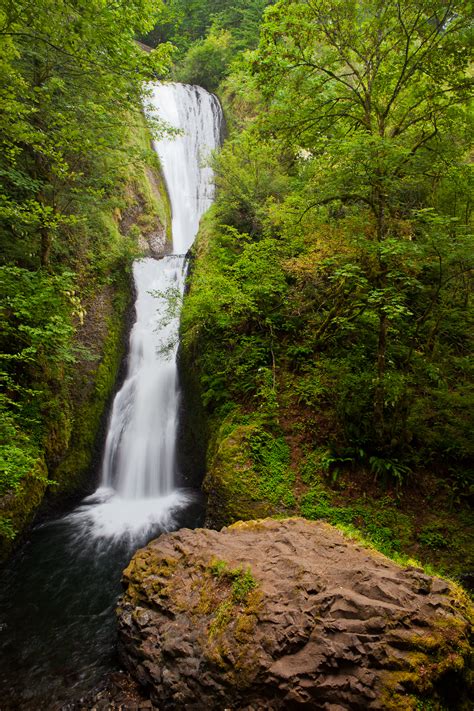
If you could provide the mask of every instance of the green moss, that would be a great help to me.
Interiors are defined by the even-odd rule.
[[[451,708],[453,687],[456,689],[456,708],[461,709],[468,708],[469,670],[471,647],[470,642],[471,626],[468,620],[472,618],[472,606],[461,588],[451,583],[449,593],[452,604],[463,611],[466,621],[449,617],[432,616],[430,630],[420,634],[414,634],[407,631],[403,639],[403,651],[393,662],[392,671],[385,673],[381,694],[385,708],[394,709],[438,709]]]
[[[314,520],[323,519],[336,526],[356,526],[365,538],[384,554],[391,556],[397,555],[408,545],[413,528],[412,517],[402,512],[392,499],[383,497],[377,500],[365,499],[358,499],[345,506],[335,505],[333,502],[337,495],[327,487],[321,478],[316,478],[305,493],[300,498],[300,513],[307,518]]]
[[[238,411],[233,411],[223,421],[221,426],[214,436],[209,448],[211,452],[208,471],[204,483],[204,489],[209,495],[214,525],[225,525],[236,521],[289,514],[295,501],[293,491],[294,475],[289,465],[289,450],[283,437],[268,431],[259,418],[243,418]]]
[[[153,606],[160,597],[167,596],[170,609],[177,613],[184,612],[194,618],[196,626],[206,630],[200,641],[205,656],[211,663],[219,666],[226,674],[230,674],[236,683],[245,685],[247,679],[254,671],[251,659],[253,634],[263,597],[258,583],[249,567],[231,566],[227,561],[214,558],[198,565],[188,577],[189,568],[182,561],[175,559],[154,561],[145,548],[135,556],[124,573],[127,586],[127,598],[134,603],[146,599],[147,606]]]
[[[47,469],[43,460],[37,460],[35,466],[23,480],[17,490],[11,492],[0,499],[0,562],[6,559],[12,551],[17,535],[25,529],[31,522],[43,498],[47,483]]]
[[[228,571],[228,565],[226,561],[217,559],[212,559],[209,565],[209,569],[212,575],[219,578],[225,576]]]
[[[75,414],[72,429],[71,444],[64,459],[54,472],[54,480],[58,483],[51,491],[53,497],[74,491],[81,485],[91,465],[94,452],[96,439],[103,413],[113,391],[124,352],[124,331],[125,327],[124,316],[129,298],[130,290],[128,283],[122,283],[120,291],[116,293],[113,313],[107,318],[107,336],[103,345],[103,354],[94,377],[95,384],[91,395]]]
[[[217,635],[222,633],[229,624],[232,619],[234,610],[233,602],[229,599],[225,599],[220,603],[215,612],[212,620],[209,626],[208,633],[208,638],[211,642]]]
[[[224,561],[212,560],[204,571],[203,594],[208,604],[204,607],[201,599],[199,609],[205,610],[209,620],[207,627],[207,637],[203,642],[204,653],[207,658],[226,672],[238,686],[244,687],[256,672],[252,662],[253,636],[257,620],[257,615],[262,603],[262,594],[257,581],[249,568],[232,568]]]
[[[154,561],[152,556],[145,550],[136,554],[123,574],[127,584],[127,598],[136,606],[140,601],[152,606],[156,600],[174,596],[176,592],[173,585],[173,576],[179,562],[174,558],[160,559],[159,565]]]
[[[260,501],[257,496],[258,486],[258,476],[245,450],[246,438],[251,431],[249,427],[241,426],[233,430],[231,434],[219,441],[219,445],[213,457],[204,481],[204,488],[209,498],[209,505],[213,513],[213,523],[218,527],[242,519],[263,518],[272,514],[273,509],[268,502]]]
[[[242,566],[236,568],[230,569],[225,561],[213,559],[209,565],[209,570],[214,577],[222,580],[226,579],[232,581],[231,592],[231,598],[234,603],[241,603],[245,602],[250,592],[257,586],[257,582],[253,576],[250,568],[242,568]]]

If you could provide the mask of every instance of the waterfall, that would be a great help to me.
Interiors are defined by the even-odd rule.
[[[133,500],[167,495],[173,490],[175,461],[175,439],[178,398],[175,349],[168,353],[161,354],[159,349],[172,339],[176,339],[177,319],[173,319],[170,324],[160,324],[160,315],[167,309],[163,297],[156,297],[155,293],[175,287],[181,292],[183,287],[183,266],[181,258],[171,257],[158,261],[148,258],[134,263],[134,278],[136,289],[136,320],[131,332],[127,377],[114,402],[107,435],[102,472],[102,486],[115,489],[118,494],[125,499]]]
[[[210,152],[219,146],[222,121],[222,111],[217,98],[200,87],[177,84],[161,84],[154,87],[152,102],[158,116],[173,126],[184,130],[182,135],[155,143],[155,148],[160,158],[172,208],[172,220],[173,248],[176,253],[185,253],[192,244],[197,233],[201,217],[211,204],[214,196],[213,173],[207,162]]]
[[[198,230],[200,218],[212,202],[214,194],[213,174],[208,162],[211,151],[219,146],[222,117],[220,105],[216,97],[199,87],[173,83],[154,85],[147,110],[179,131],[175,134],[153,144],[159,156],[171,204],[172,216],[173,254],[158,260],[148,258],[136,261],[133,270],[136,293],[136,320],[131,332],[127,374],[123,385],[114,400],[105,445],[100,488],[71,514],[70,518],[87,522],[92,537],[119,537],[125,534],[141,534],[156,523],[168,528],[173,511],[187,503],[188,495],[176,488],[176,437],[179,402],[176,356],[179,317],[164,319],[167,309],[166,294],[170,289],[182,295],[185,281],[185,253],[192,244]]]
[[[59,703],[87,692],[116,667],[114,610],[120,589],[121,572],[135,549],[164,530],[196,525],[202,508],[198,495],[176,487],[176,433],[179,398],[176,367],[176,344],[179,318],[166,319],[166,301],[163,295],[170,286],[182,294],[185,275],[184,257],[174,255],[159,260],[147,259],[135,261],[136,319],[131,331],[127,374],[112,406],[104,455],[100,487],[69,514],[41,524],[30,533],[29,541],[6,569],[0,589],[0,707],[29,710],[63,708]],[[173,252],[183,254],[193,242],[201,216],[213,198],[212,172],[205,164],[206,155],[219,144],[221,113],[217,99],[202,89],[174,84],[154,86],[151,110],[180,130],[179,136],[156,143],[172,204]]]

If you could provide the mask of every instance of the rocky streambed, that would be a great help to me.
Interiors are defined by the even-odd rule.
[[[473,608],[459,587],[412,567],[402,568],[380,554],[356,543],[328,524],[300,519],[275,520],[267,519],[236,524],[221,530],[185,530],[163,535],[135,554],[123,577],[125,591],[118,608],[120,655],[127,669],[149,697],[154,708],[165,709],[259,710],[305,708],[331,710],[418,709],[423,701],[439,704],[429,708],[469,708],[467,676]]]

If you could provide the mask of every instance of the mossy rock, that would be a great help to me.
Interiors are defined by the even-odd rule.
[[[417,567],[403,567],[346,536],[329,524],[293,518],[240,522],[221,530],[183,530],[163,535],[137,554],[124,573],[124,593],[118,608],[121,657],[129,670],[151,693],[152,702],[172,708],[178,697],[182,707],[196,709],[195,700],[210,710],[255,708],[282,711],[288,708],[395,709],[442,711],[469,709],[469,696],[473,608],[463,590],[449,581],[427,575]]]
[[[237,521],[264,518],[276,513],[276,507],[259,496],[259,484],[260,476],[249,457],[247,443],[250,436],[256,429],[256,425],[236,425],[227,436],[222,437],[222,430],[227,429],[229,425],[225,422],[216,436],[217,445],[210,462],[203,484],[203,488],[208,497],[208,505],[207,514],[208,522],[212,527],[219,528]]]
[[[26,529],[33,519],[43,499],[47,484],[47,469],[44,461],[39,459],[34,468],[22,481],[18,489],[0,498],[0,562],[5,560],[14,549],[16,536]]]

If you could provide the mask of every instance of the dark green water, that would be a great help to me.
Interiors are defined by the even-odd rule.
[[[34,529],[29,540],[6,568],[2,571],[0,597],[0,711],[22,710],[50,711],[90,690],[110,671],[118,667],[115,651],[116,632],[114,609],[121,590],[121,573],[134,551],[164,531],[201,524],[202,508],[198,493],[189,494],[190,502],[187,507],[171,514],[170,518],[139,536],[117,539],[93,538],[84,523],[84,516],[67,516]]]

